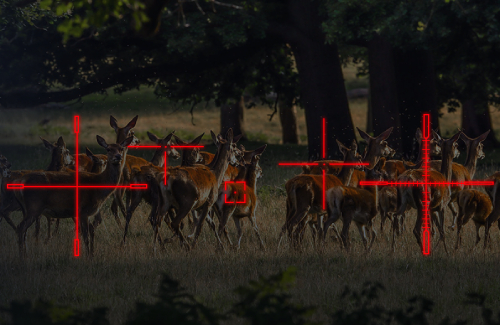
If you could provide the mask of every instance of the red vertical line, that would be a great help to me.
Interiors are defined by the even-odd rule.
[[[323,210],[326,210],[326,185],[325,187],[326,179],[326,172],[327,171],[323,170]]]
[[[430,236],[429,223],[430,219],[429,212],[429,200],[430,202],[428,183],[429,182],[428,177],[429,172],[428,168],[429,156],[429,150],[428,145],[430,133],[430,114],[423,114],[423,136],[424,140],[423,143],[424,174],[424,203],[423,207],[424,211],[422,227],[422,251],[423,255],[430,255]]]
[[[164,162],[164,184],[166,187],[167,183],[167,174],[168,156],[167,151],[164,152],[165,157]]]
[[[323,139],[322,144],[322,154],[324,160],[326,157],[326,118],[322,118]]]
[[[74,242],[74,255],[75,257],[79,256],[79,192],[78,188],[79,184],[79,157],[78,153],[79,141],[79,116],[75,116],[74,119],[75,144],[75,185],[76,183],[75,192],[75,234],[76,236]]]

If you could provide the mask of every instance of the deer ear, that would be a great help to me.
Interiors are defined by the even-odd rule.
[[[147,134],[150,140],[158,144],[160,141],[160,139],[154,134],[148,131],[147,130]]]
[[[138,117],[138,115],[136,115],[126,126],[127,129],[129,130],[135,127]]]
[[[175,130],[173,131],[165,137],[162,141],[164,143],[166,143],[170,142],[171,139],[174,135]]]
[[[441,141],[442,139],[440,135],[434,130],[432,130],[433,138],[438,141]]]
[[[261,157],[259,156],[264,152],[267,147],[267,144],[264,145],[254,150],[252,154],[253,156],[257,156]]]
[[[111,114],[110,117],[110,125],[117,133],[117,129],[120,127],[118,127],[116,118],[114,118]]]
[[[484,133],[475,139],[477,141],[482,142],[486,139],[489,134],[491,130],[488,130],[488,131]]]
[[[347,149],[337,138],[336,141],[339,147],[340,150],[344,155]]]
[[[192,141],[191,142],[190,144],[194,145],[198,145],[199,144],[201,140],[204,135],[204,133],[203,133]]]
[[[372,137],[365,132],[360,129],[357,127],[355,128],[359,131],[358,132],[363,139],[368,143],[372,138]]]
[[[383,133],[376,137],[377,141],[381,141],[385,140],[389,137],[393,130],[393,127],[390,127],[390,128],[383,132]]]
[[[173,135],[175,141],[178,145],[182,145],[186,144],[184,141],[175,135]]]
[[[104,148],[108,149],[108,145],[105,140],[105,139],[98,135],[96,135],[96,137],[98,144]]]
[[[454,142],[456,142],[459,138],[462,133],[460,130],[459,132],[452,136],[451,140]]]
[[[51,143],[45,139],[41,137],[39,137],[42,141],[44,145],[48,150],[52,150],[55,146]]]
[[[94,155],[87,146],[86,149],[86,155],[90,158],[92,158]]]
[[[120,146],[126,148],[124,147],[128,147],[131,144],[134,139],[134,138],[135,137],[131,136],[127,138],[121,143],[120,142]]]
[[[357,144],[356,140],[353,140],[351,146],[351,151],[352,149],[355,153],[356,152],[358,147]]]
[[[243,134],[241,134],[239,135],[234,137],[233,139],[233,143],[237,143],[243,136]]]
[[[210,130],[212,141],[213,139],[214,144],[218,145],[219,141],[218,142],[218,138],[212,130]]]
[[[57,146],[60,147],[66,147],[65,143],[62,136],[60,136],[57,141]]]
[[[311,170],[311,166],[304,165],[300,167],[302,167],[303,174],[309,174]]]
[[[460,133],[460,138],[463,142],[467,144],[468,142],[474,140],[470,138],[462,131],[461,135]]]

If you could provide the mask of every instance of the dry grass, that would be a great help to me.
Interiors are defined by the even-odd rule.
[[[349,303],[340,300],[339,295],[345,285],[358,289],[365,281],[379,281],[387,288],[380,302],[387,306],[404,306],[406,299],[416,295],[425,295],[436,302],[432,323],[447,315],[453,319],[467,319],[473,323],[479,323],[479,311],[462,305],[466,293],[473,291],[488,295],[487,307],[500,305],[500,280],[498,276],[500,245],[498,229],[492,229],[492,250],[483,251],[481,247],[473,248],[474,236],[472,221],[464,228],[462,249],[447,256],[441,247],[430,257],[423,258],[410,231],[416,214],[407,219],[407,232],[401,237],[395,254],[390,254],[387,229],[385,235],[379,232],[379,216],[375,223],[379,234],[373,250],[369,255],[365,253],[355,227],[350,230],[354,248],[349,256],[330,240],[324,252],[320,254],[314,249],[308,234],[303,252],[290,251],[287,246],[277,249],[278,235],[285,218],[285,201],[282,184],[298,170],[277,168],[276,162],[283,159],[304,160],[306,148],[302,146],[270,146],[263,157],[264,178],[259,182],[258,224],[267,247],[265,252],[261,251],[247,222],[244,232],[241,251],[230,250],[224,254],[216,253],[214,237],[207,227],[203,230],[197,250],[187,253],[176,243],[167,245],[164,251],[153,252],[152,232],[146,219],[149,211],[146,206],[141,206],[133,219],[126,247],[120,245],[123,234],[109,214],[109,201],[105,209],[105,220],[96,233],[97,253],[93,260],[72,257],[73,223],[62,219],[60,233],[47,244],[35,244],[32,227],[28,234],[28,259],[24,262],[19,261],[15,234],[5,222],[0,224],[0,306],[14,299],[34,299],[40,297],[76,307],[109,306],[112,324],[121,324],[137,300],[152,300],[162,274],[167,272],[212,306],[223,309],[236,297],[232,289],[260,275],[270,275],[293,265],[298,267],[298,281],[293,293],[296,300],[304,304],[320,306],[316,318],[323,321],[334,310],[354,308]],[[111,139],[115,137],[108,123],[108,114],[114,114],[122,125],[136,114],[140,115],[137,133],[146,142],[146,131],[154,131],[161,135],[174,128],[181,137],[189,138],[201,133],[219,129],[219,113],[213,108],[196,111],[193,125],[185,107],[176,112],[163,101],[156,101],[150,92],[132,92],[121,97],[111,96],[104,102],[97,96],[87,98],[84,107],[65,110],[0,110],[0,144],[37,144],[38,147],[8,148],[16,159],[14,169],[44,167],[47,153],[39,144],[38,134],[45,134],[52,141],[60,134],[66,135],[67,142],[71,143],[72,115],[81,113],[82,144],[95,146],[95,133]],[[268,121],[269,108],[259,107],[245,111],[245,123],[251,139],[278,144],[281,132],[278,118]],[[366,126],[366,100],[355,100],[350,102],[354,125]],[[444,114],[440,122],[445,133],[458,127],[460,113]],[[304,111],[298,110],[299,130],[302,142],[306,142]],[[477,177],[491,174],[495,169],[482,166]],[[452,250],[456,234],[447,232],[448,246]],[[500,125],[500,112],[492,112],[494,125]],[[38,126],[38,122],[46,118],[51,120],[46,127]],[[234,239],[235,227],[230,223],[230,231]],[[20,213],[15,213],[15,222],[20,222]],[[42,238],[46,227],[45,219],[42,223]]]

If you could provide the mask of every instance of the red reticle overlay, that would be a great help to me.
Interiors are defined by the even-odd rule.
[[[246,192],[245,194],[246,188],[246,182],[244,181],[225,181],[224,184],[224,189],[226,192],[224,195],[224,203],[227,204],[245,204],[246,202]],[[234,200],[230,201],[228,201],[227,193],[228,185],[233,184],[238,188],[242,188],[243,190],[243,197],[239,202],[238,199],[238,192],[236,191],[233,192],[234,196]]]
[[[429,166],[430,156],[429,154],[430,150],[429,145],[431,138],[430,134],[431,130],[430,123],[430,114],[423,114],[423,135],[422,144],[423,161],[422,168],[424,171],[422,181],[410,182],[386,181],[360,181],[359,184],[366,186],[374,186],[378,185],[385,186],[422,186],[423,184],[424,189],[423,193],[424,197],[422,210],[423,214],[422,227],[422,251],[423,255],[430,255],[431,244],[430,241],[430,230],[431,230],[429,205],[430,201],[430,194],[429,186],[440,186],[447,185],[445,186],[459,185],[482,186],[494,186],[494,181],[475,181],[453,182],[435,182],[429,181]]]
[[[326,119],[322,117],[322,158],[326,160]],[[319,166],[319,163],[315,162],[284,162],[277,165],[282,166]],[[324,168],[322,171],[322,183],[323,201],[322,199],[323,205],[323,209],[326,210],[326,171]],[[370,163],[346,163],[342,162],[338,163],[332,163],[322,162],[322,165],[329,166],[357,166],[362,165],[366,166]]]
[[[91,189],[114,188],[126,188],[132,190],[142,190],[147,189],[147,184],[114,185],[79,185],[79,158],[78,154],[79,140],[79,116],[74,116],[75,149],[75,185],[35,185],[13,184],[6,184],[6,188],[10,190],[18,190],[27,188],[38,189],[75,189],[75,235],[73,252],[75,257],[80,256],[79,239],[79,189]]]

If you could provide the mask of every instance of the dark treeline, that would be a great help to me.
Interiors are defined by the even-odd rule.
[[[143,86],[154,87],[158,96],[191,105],[193,110],[200,104],[212,101],[221,108],[222,131],[231,127],[245,133],[244,121],[245,99],[250,96],[273,109],[283,124],[283,143],[298,142],[293,107],[298,105],[305,110],[310,160],[318,157],[321,151],[321,117],[328,119],[328,144],[336,139],[348,144],[355,136],[341,66],[348,61],[362,62],[359,74],[370,76],[370,131],[376,134],[395,126],[390,145],[403,154],[410,154],[415,129],[419,126],[422,112],[432,112],[434,128],[438,128],[438,115],[445,105],[451,111],[461,106],[464,132],[475,138],[492,126],[488,106],[499,103],[500,71],[500,13],[497,2],[492,0],[455,1],[335,0],[305,1],[300,0],[272,1],[173,1],[159,0],[115,1],[106,5],[98,1],[43,1],[43,9],[36,1],[0,0],[0,108],[36,107],[51,102],[69,102],[93,93],[104,93],[110,89],[120,93]],[[493,146],[498,144],[492,131],[486,142]],[[330,146],[328,156],[338,156],[337,147]]]
[[[293,297],[289,292],[295,282],[295,268],[291,268],[270,277],[263,277],[235,289],[238,299],[230,305],[222,307],[226,312],[209,307],[198,298],[189,293],[175,280],[165,275],[160,285],[155,302],[151,303],[137,302],[135,308],[127,314],[125,325],[158,325],[162,324],[211,325],[226,324],[235,322],[258,325],[325,324],[321,322],[313,321],[317,308],[312,306],[303,306],[292,301]],[[354,324],[360,325],[371,324],[406,324],[423,325],[430,324],[429,318],[433,313],[433,302],[425,297],[411,297],[404,308],[392,308],[379,303],[379,298],[384,289],[381,284],[366,282],[358,292],[345,287],[340,297],[341,304],[332,307],[327,324],[343,325]],[[0,323],[16,325],[26,324],[49,325],[103,325],[110,324],[105,306],[84,311],[79,311],[69,306],[58,305],[40,299],[33,303],[29,301],[21,302],[12,301],[9,306],[0,308]],[[490,325],[500,324],[494,320],[492,309],[485,307],[485,296],[472,293],[465,297],[465,305],[480,307],[483,320],[475,322]],[[469,322],[462,320],[451,320],[450,316],[440,316],[439,325],[465,325]]]

